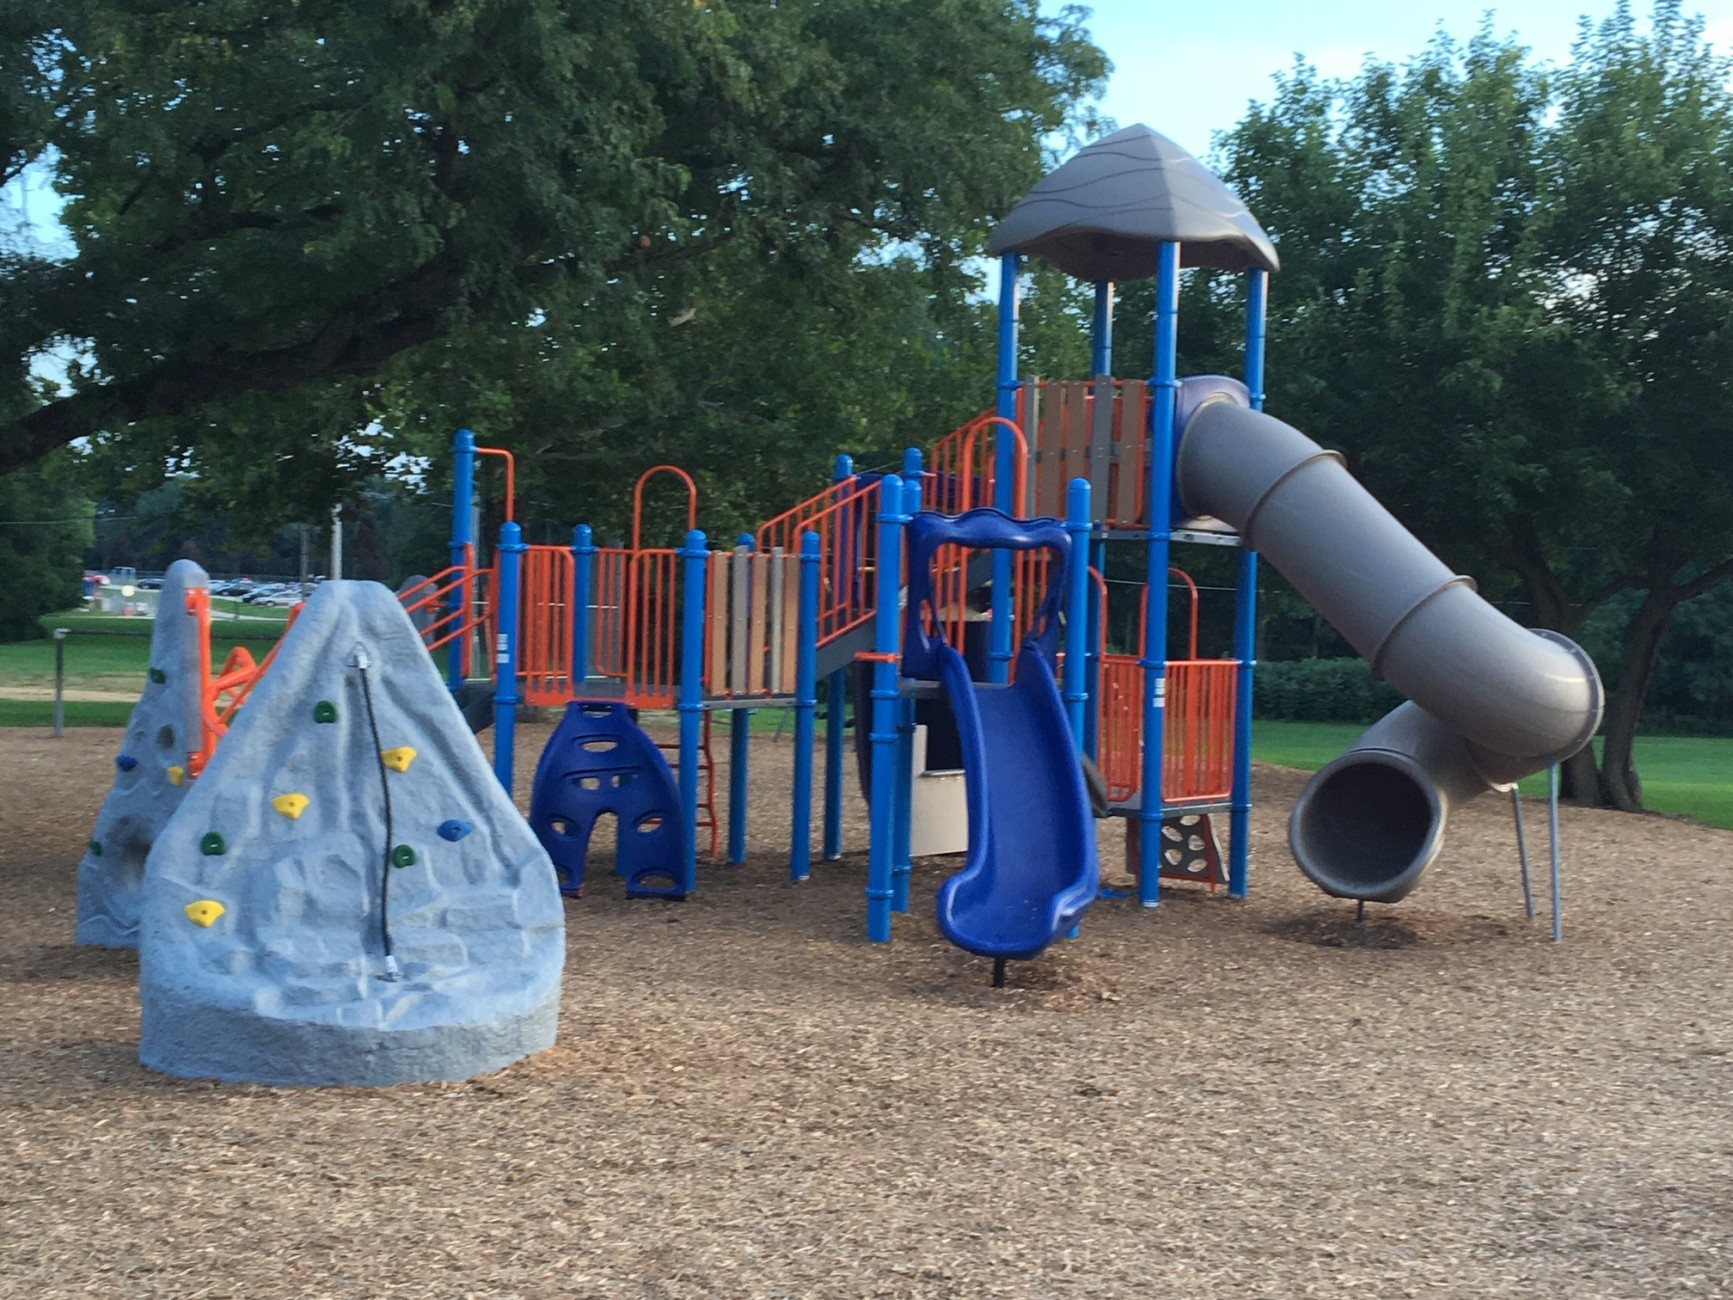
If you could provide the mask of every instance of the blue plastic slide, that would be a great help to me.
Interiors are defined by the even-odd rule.
[[[970,839],[965,867],[941,886],[937,896],[937,921],[949,940],[972,953],[996,959],[1029,960],[1076,923],[1098,892],[1098,866],[1094,826],[1076,746],[1048,660],[1032,642],[1019,651],[1014,684],[997,687],[974,684],[961,654],[946,644],[939,652],[941,679],[957,719],[963,754]]]
[[[922,512],[909,526],[909,585],[903,669],[907,676],[939,680],[955,716],[964,767],[969,840],[965,866],[937,892],[937,921],[948,939],[966,950],[1001,962],[1031,959],[1076,923],[1098,892],[1098,866],[1094,827],[1078,750],[1052,670],[1065,565],[1072,559],[1064,525],[1053,519],[1018,520],[986,508],[953,517]],[[964,657],[944,640],[942,627],[925,619],[932,599],[931,562],[937,547],[947,545],[1053,550],[1062,563],[1050,567],[1047,594],[1033,634],[1019,652],[1012,685],[974,683]]]

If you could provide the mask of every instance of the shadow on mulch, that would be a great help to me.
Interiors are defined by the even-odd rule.
[[[1363,920],[1357,920],[1353,904],[1343,903],[1340,910],[1319,911],[1279,918],[1267,924],[1264,932],[1289,941],[1323,947],[1385,950],[1469,945],[1507,939],[1520,928],[1508,922],[1483,915],[1464,916],[1408,910],[1398,914],[1370,908]]]
[[[138,958],[135,950],[83,948],[67,943],[39,945],[16,950],[0,969],[0,978],[25,983],[68,981],[83,983],[135,982],[138,977]]]

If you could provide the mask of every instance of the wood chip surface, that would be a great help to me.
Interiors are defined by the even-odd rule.
[[[1547,942],[1544,809],[1527,805],[1540,917],[1524,920],[1507,801],[1492,795],[1452,814],[1444,854],[1406,903],[1355,916],[1301,878],[1285,850],[1286,813],[1305,778],[1278,768],[1256,770],[1252,897],[1244,903],[1179,886],[1151,913],[1124,899],[1096,904],[1081,931],[991,990],[987,964],[944,943],[931,919],[932,892],[956,860],[916,864],[913,907],[882,949],[864,941],[865,817],[849,767],[847,855],[798,887],[786,882],[791,745],[755,737],[747,865],[701,867],[699,894],[683,904],[625,900],[603,864],[568,910],[568,957],[559,1044],[551,1051],[467,1084],[302,1091],[171,1080],[138,1065],[135,955],[73,948],[74,867],[108,784],[118,731],[0,732],[0,1295],[8,1297],[583,1297],[682,1300],[692,1297],[1620,1297],[1733,1296],[1733,835],[1655,816],[1564,810],[1566,942]],[[548,727],[519,728],[520,804]],[[1103,865],[1119,877],[1123,827],[1102,826]]]

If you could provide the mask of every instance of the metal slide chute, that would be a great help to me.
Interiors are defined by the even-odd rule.
[[[1438,852],[1450,807],[1489,789],[1502,789],[1581,750],[1598,728],[1603,705],[1602,686],[1589,656],[1563,635],[1521,627],[1479,596],[1471,579],[1454,574],[1351,476],[1339,456],[1282,422],[1237,403],[1224,380],[1197,381],[1220,394],[1196,407],[1184,424],[1176,465],[1176,483],[1187,510],[1224,519],[1240,531],[1245,546],[1267,556],[1295,588],[1409,701],[1375,724],[1346,752],[1313,776],[1290,815],[1289,842],[1301,870],[1328,893],[1341,897],[1393,903],[1406,895]]]

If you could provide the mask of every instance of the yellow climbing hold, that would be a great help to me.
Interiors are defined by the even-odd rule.
[[[185,776],[185,768],[181,765],[171,765],[165,770],[170,784],[177,787],[181,785]]]
[[[271,805],[278,813],[291,820],[297,820],[309,805],[310,801],[306,795],[298,792],[288,792],[272,798]]]
[[[409,746],[400,746],[394,748],[381,751],[381,759],[388,768],[401,773],[407,771],[417,754],[416,750]]]
[[[185,906],[184,910],[189,920],[202,927],[210,927],[226,910],[222,904],[214,900],[202,899]]]

